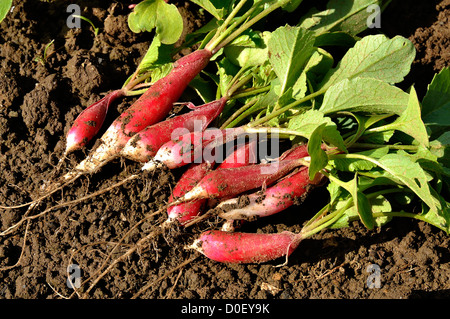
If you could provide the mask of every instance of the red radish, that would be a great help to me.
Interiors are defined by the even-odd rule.
[[[173,202],[175,198],[181,197],[195,186],[206,174],[210,169],[210,164],[205,162],[198,164],[192,164],[182,175],[174,188],[170,197],[169,198],[169,203]],[[206,202],[205,198],[192,201],[179,204],[180,205],[171,206],[167,209],[168,215],[168,219],[166,223],[177,221],[182,225],[186,223],[201,213]]]
[[[169,204],[173,202],[175,198],[178,198],[183,196],[195,186],[206,174],[209,170],[212,163],[203,163],[199,164],[192,164],[180,178],[174,189],[169,199]],[[177,220],[183,225],[190,221],[195,217],[201,214],[208,199],[199,199],[168,207],[168,218],[167,223]],[[240,147],[224,160],[224,162],[218,167],[236,167],[246,165],[252,161],[256,161],[255,156],[256,139]]]
[[[82,111],[75,120],[71,128],[68,132],[66,139],[66,144],[65,155],[71,152],[82,148],[98,133],[105,119],[110,104],[119,97],[121,97],[125,94],[123,89],[119,89],[111,92],[104,97],[102,99],[91,105]]]
[[[233,168],[237,168],[257,163],[257,153],[256,155],[257,139],[251,139],[248,143],[243,146],[239,147],[222,162],[217,168],[218,169]],[[209,209],[213,207],[220,201],[214,198],[210,198],[207,205]],[[220,200],[225,200],[229,198],[224,198]]]
[[[172,139],[172,134],[177,129],[185,129],[190,132],[197,131],[203,131],[222,111],[229,97],[224,97],[220,99],[195,108],[195,109],[189,112],[166,120],[150,126],[142,130],[131,138],[120,152],[120,155],[135,161],[142,162],[146,162],[153,158],[161,146]]]
[[[173,68],[167,76],[157,81],[135,102],[113,122],[101,138],[101,144],[84,160],[77,165],[74,170],[63,176],[63,181],[72,180],[84,174],[93,173],[118,155],[120,151],[132,136],[146,127],[154,124],[165,118],[190,82],[208,63],[212,55],[209,50],[201,49],[195,51],[184,57],[176,61]],[[48,188],[57,187],[61,184],[53,184]]]
[[[229,232],[214,230],[202,233],[189,248],[195,249],[211,259],[219,262],[230,263],[261,263],[270,261],[285,256],[289,256],[298,246],[302,238],[300,235],[285,231],[275,234],[253,233]]]
[[[283,159],[293,159],[304,158],[308,156],[309,156],[307,149],[307,144],[300,144],[302,145],[297,145],[286,151],[282,154],[280,158]]]
[[[225,219],[247,219],[247,220],[258,217],[263,217],[278,213],[293,205],[296,199],[306,193],[310,188],[310,186],[315,185],[320,181],[321,175],[317,174],[316,180],[310,181],[307,167],[301,167],[298,172],[294,172],[274,185],[261,192],[251,194],[246,196],[246,201],[249,203],[245,207],[233,209],[223,213],[219,214],[219,216]],[[224,206],[227,204],[236,203],[236,199],[222,202],[219,206]]]
[[[244,145],[239,147],[222,162],[216,169],[231,168],[235,168],[248,165],[249,164],[255,164],[257,161],[256,149],[257,143],[256,139],[253,139]]]
[[[236,196],[247,191],[261,187],[267,186],[273,183],[277,180],[286,175],[295,168],[303,164],[303,160],[284,160],[269,164],[257,164],[236,168],[220,169],[210,172],[189,192],[181,200],[186,201],[201,198],[220,198]]]
[[[170,169],[181,167],[194,162],[199,163],[204,161],[208,161],[212,162],[213,159],[212,156],[206,156],[211,158],[204,158],[204,155],[208,153],[204,150],[214,151],[214,147],[218,146],[230,140],[234,139],[245,130],[242,127],[222,130],[216,129],[208,129],[203,132],[194,132],[185,134],[162,145],[152,160],[148,161],[142,168],[142,170],[153,170],[163,164]]]

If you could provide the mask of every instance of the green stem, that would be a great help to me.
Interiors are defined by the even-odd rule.
[[[239,80],[236,78],[234,78],[229,87],[228,87],[225,95],[229,97],[229,98],[240,88],[253,78],[253,74],[250,74],[246,76]],[[242,72],[238,72],[238,74],[240,73]]]
[[[345,205],[341,208],[318,220],[312,223],[308,226],[303,228],[300,233],[301,233],[302,238],[308,238],[326,228],[331,225],[338,220],[353,203],[353,199],[349,199]]]
[[[266,92],[270,90],[270,86],[271,85],[259,88],[252,88],[244,90],[233,95],[233,99],[239,99],[244,98],[255,95],[260,94]]]
[[[256,103],[257,99],[255,99],[247,103],[230,116],[221,126],[221,129],[230,128],[229,125],[241,114]],[[234,96],[230,97],[234,99]]]
[[[214,53],[221,49],[216,49],[216,48],[225,38],[229,36],[231,32],[233,32],[238,25],[242,23],[253,13],[256,8],[252,7],[251,9],[247,11],[244,15],[240,17],[230,26],[226,25],[226,23],[222,24],[218,29],[211,40],[208,43],[204,48]],[[235,15],[230,14],[230,16],[234,17]],[[227,24],[232,20],[230,18]],[[242,1],[245,3],[246,1],[247,0]],[[229,27],[226,30],[225,27]],[[238,9],[241,10],[240,6]]]
[[[247,22],[245,23],[230,35],[227,37],[216,46],[214,44],[212,51],[213,53],[217,52],[222,48],[232,41],[243,32],[265,17],[272,12],[290,2],[292,0],[281,0],[265,9]]]
[[[322,88],[322,89],[316,92],[312,93],[307,96],[281,108],[253,122],[249,124],[249,126],[254,127],[263,124],[280,115],[294,107],[313,99],[325,93],[326,92],[326,88]]]

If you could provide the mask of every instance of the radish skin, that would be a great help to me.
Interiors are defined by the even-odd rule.
[[[277,162],[276,169],[271,173],[262,175],[262,171],[271,169],[273,164],[257,164],[236,168],[220,169],[210,172],[189,192],[185,195],[183,201],[201,198],[218,198],[233,197],[250,190],[269,185],[273,183],[277,180],[286,175],[295,168],[302,165],[303,161],[297,160],[286,160]]]
[[[242,146],[238,146],[238,148],[223,161],[217,168],[218,169],[231,168],[235,168],[257,163],[257,157],[256,153],[257,143],[256,139],[252,139],[251,141]]]
[[[207,150],[209,151],[214,150],[214,147],[219,146],[230,140],[232,140],[244,132],[244,128],[234,128],[221,130],[217,129],[208,129],[203,132],[194,132],[181,135],[179,138],[172,140],[162,145],[152,160],[148,161],[142,168],[141,170],[150,171],[164,165],[170,169],[175,169],[194,162],[199,163],[204,161],[208,161],[212,162],[214,159],[203,158]]]
[[[106,117],[110,104],[118,98],[124,96],[124,90],[116,90],[111,92],[104,97],[102,99],[91,105],[82,111],[75,120],[66,137],[66,143],[65,156],[69,153],[82,148],[98,133]]]
[[[153,158],[161,146],[165,143],[171,140],[173,132],[177,129],[185,129],[190,132],[197,131],[203,131],[222,111],[228,99],[226,96],[220,99],[195,108],[193,111],[177,116],[147,127],[132,137],[121,151],[120,155],[132,160],[139,162],[146,162]]]
[[[62,183],[68,180],[72,180],[84,174],[93,173],[114,158],[118,156],[120,151],[125,145],[131,137],[146,127],[154,124],[160,121],[166,117],[172,108],[173,104],[177,101],[192,79],[209,63],[212,53],[204,49],[200,49],[176,61],[173,68],[167,76],[154,83],[145,93],[114,121],[100,139],[102,143],[84,160],[77,165],[74,170],[64,175]],[[53,187],[57,187],[61,184],[52,184],[46,189],[50,191]]]
[[[289,256],[298,246],[301,240],[301,235],[286,231],[274,234],[254,233],[230,232],[214,230],[202,233],[189,248],[193,248],[212,260],[225,263],[261,263],[270,261],[285,256]]]
[[[210,169],[210,163],[202,163],[198,164],[192,164],[182,175],[174,188],[169,200],[169,204],[173,202],[175,198],[184,196],[184,194],[193,188],[206,174]],[[165,224],[177,221],[182,225],[183,225],[201,213],[206,203],[206,199],[199,199],[168,207],[167,212],[169,217]]]
[[[294,204],[295,200],[305,194],[310,189],[312,185],[316,185],[321,180],[321,175],[317,174],[315,181],[310,181],[307,167],[301,167],[298,171],[291,174],[274,185],[261,192],[251,194],[246,196],[248,203],[245,207],[233,209],[220,214],[218,215],[225,219],[232,219],[230,220],[242,219],[251,220],[258,217],[266,217],[281,212]],[[235,204],[238,200],[232,199],[232,200],[223,202],[218,206],[223,207],[229,204]]]
[[[177,198],[182,197],[196,185],[210,170],[212,163],[205,162],[200,164],[191,164],[191,165],[180,178],[169,198],[168,204],[172,203]],[[174,222],[176,219],[182,226],[202,213],[208,200],[209,199],[198,199],[191,201],[185,202],[174,206],[170,206],[167,210],[168,214],[168,219],[166,223]],[[240,147],[227,157],[222,164],[219,165],[218,170],[222,167],[228,168],[248,165],[251,161],[255,160],[255,156],[256,140],[254,140]]]

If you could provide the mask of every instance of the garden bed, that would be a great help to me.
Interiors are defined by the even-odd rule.
[[[156,238],[116,265],[90,290],[86,297],[125,299],[133,297],[158,299],[163,298],[265,298],[387,298],[448,297],[450,293],[450,265],[449,238],[446,233],[425,223],[407,219],[395,219],[381,229],[368,230],[358,222],[348,228],[320,233],[302,242],[283,267],[273,267],[279,263],[241,265],[217,263],[200,256],[175,271],[171,271],[194,255],[184,248],[196,230],[183,230]],[[121,86],[145,53],[151,40],[151,34],[134,34],[128,29],[127,20],[129,1],[77,1],[85,15],[101,28],[96,37],[88,23],[83,22],[81,28],[70,29],[66,25],[68,1],[14,1],[12,11],[1,24],[0,43],[0,186],[0,203],[9,205],[29,201],[29,195],[48,179],[65,147],[63,137],[80,111],[100,98],[103,94]],[[135,183],[125,185],[78,204],[52,211],[0,239],[0,299],[80,297],[66,285],[68,265],[77,264],[81,270],[82,280],[87,279],[102,264],[114,245],[146,214],[156,210],[167,201],[180,171],[162,170]],[[436,72],[450,65],[450,1],[406,1],[394,0],[382,15],[381,29],[369,32],[382,32],[389,36],[402,35],[414,43],[418,53],[411,72],[400,86],[406,88],[414,84],[421,99]],[[317,211],[317,202],[327,196],[326,189],[315,189],[303,203],[280,214],[245,226],[248,231],[263,230],[269,232],[285,230],[298,231],[303,223]],[[55,196],[55,200],[72,200],[114,183],[140,168],[138,164],[125,160],[117,160],[97,174],[84,177]],[[112,257],[118,257],[147,233],[155,222],[166,219],[163,215],[150,218],[132,232]],[[196,5],[179,1],[177,5],[184,16],[186,31],[198,29],[207,19],[198,14]],[[0,211],[0,228],[4,229],[20,219],[27,208]],[[368,267],[375,264],[380,268],[381,286],[372,289],[368,288],[368,278],[372,273]],[[109,122],[128,106],[133,99],[127,98],[116,104],[108,115]],[[44,46],[55,39],[44,64],[35,58],[42,57]],[[86,155],[81,151],[70,155],[67,166],[78,162]],[[194,94],[188,90],[182,100],[193,98]]]

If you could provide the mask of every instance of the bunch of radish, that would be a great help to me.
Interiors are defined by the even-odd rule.
[[[222,229],[202,232],[190,247],[215,261],[238,263],[261,263],[289,256],[302,240],[327,227],[345,224],[357,217],[369,228],[373,228],[376,222],[369,197],[363,192],[382,183],[391,178],[398,184],[385,192],[404,191],[405,184],[425,201],[433,215],[440,204],[422,184],[416,184],[419,179],[425,184],[428,177],[425,173],[414,179],[404,178],[392,158],[404,161],[409,159],[405,154],[394,154],[392,150],[410,150],[417,146],[428,147],[425,127],[414,133],[404,125],[406,116],[419,115],[415,123],[421,127],[420,106],[414,91],[409,94],[392,85],[402,80],[412,60],[409,45],[404,39],[373,36],[360,40],[356,35],[367,26],[353,26],[354,21],[367,21],[361,17],[369,12],[364,9],[374,1],[362,1],[348,12],[336,11],[336,21],[331,23],[330,10],[302,20],[299,27],[283,26],[270,33],[270,40],[264,39],[267,33],[261,32],[258,36],[263,43],[260,48],[253,42],[250,27],[278,8],[293,11],[302,0],[255,1],[246,7],[247,0],[235,2],[226,18],[217,22],[218,28],[208,33],[198,49],[174,62],[167,74],[156,81],[106,129],[97,146],[73,169],[45,186],[42,194],[36,201],[15,207],[36,206],[43,199],[85,174],[92,174],[115,158],[121,157],[142,164],[142,171],[148,172],[162,168],[184,170],[168,200],[164,228],[177,224],[187,228],[212,215],[223,222]],[[298,234],[286,231],[276,234],[235,232],[242,223],[279,213],[301,201],[314,186],[322,185],[326,180],[340,190],[332,192],[332,200],[307,223]],[[67,134],[64,156],[86,146],[100,130],[109,107],[116,98],[132,95],[134,90],[148,86],[148,75],[140,73],[138,69],[124,88],[113,91],[81,113]],[[231,57],[218,62],[219,72],[211,77],[218,88],[214,99],[204,100],[204,104],[195,107],[192,103],[184,103],[191,110],[174,116],[168,116],[187,88],[212,61],[216,61],[225,51]],[[401,149],[398,145],[375,145],[357,142],[361,139],[390,139],[388,135],[372,136],[400,129],[418,141]],[[259,150],[262,133],[270,141],[281,138],[292,140],[286,152],[268,159]],[[337,44],[331,40],[337,34],[355,45],[336,66],[331,55],[320,47]],[[236,61],[240,68],[230,76],[226,70],[230,61]],[[370,153],[350,153],[367,147]],[[226,51],[236,41],[238,49]],[[400,115],[400,124],[389,119]],[[408,164],[417,170],[418,161]],[[375,167],[386,171],[367,172]],[[429,222],[441,225],[436,217]],[[136,174],[126,178],[131,180],[140,176]],[[341,169],[344,173],[344,179],[337,173]],[[347,177],[349,172],[354,173],[353,179]],[[214,129],[212,123],[220,125]]]

